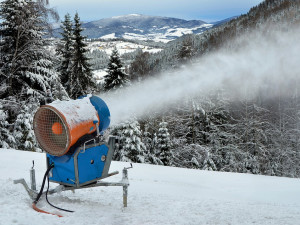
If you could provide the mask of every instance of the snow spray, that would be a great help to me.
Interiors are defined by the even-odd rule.
[[[199,58],[197,62],[190,66],[186,65],[182,68],[176,71],[170,71],[160,75],[135,84],[116,93],[109,93],[100,97],[106,101],[111,112],[112,125],[116,125],[132,117],[141,118],[175,104],[180,104],[184,96],[192,97],[199,94],[204,95],[220,88],[225,89],[230,91],[233,98],[242,97],[249,98],[254,97],[260,90],[265,89],[271,90],[268,94],[272,96],[289,92],[292,86],[296,87],[300,78],[300,28],[290,27],[284,31],[273,31],[270,27],[268,32],[255,31],[250,34],[240,37],[228,43],[221,49],[215,52]]]

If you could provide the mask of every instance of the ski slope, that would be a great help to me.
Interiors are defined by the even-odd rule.
[[[103,224],[107,225],[178,224],[234,224],[238,225],[245,224],[268,224],[293,225],[300,224],[300,180],[296,179],[262,176],[255,175],[215,172],[139,164],[134,164],[132,169],[128,171],[130,180],[128,204],[127,208],[122,208],[122,187],[101,187],[79,190],[74,193],[66,192],[49,196],[50,202],[57,206],[76,211],[73,213],[61,212],[49,206],[43,197],[37,206],[52,213],[59,213],[65,217],[60,218],[52,215],[38,213],[31,208],[31,201],[22,185],[13,185],[13,179],[25,178],[29,183],[29,170],[32,165],[32,160],[35,160],[35,165],[38,188],[41,184],[43,175],[46,169],[45,157],[44,153],[37,153],[12,150],[0,149],[0,225],[54,225],[58,224],[65,225],[98,225]],[[130,164],[121,162],[112,162],[110,171],[120,170]],[[121,174],[105,180],[117,181],[121,180]],[[53,188],[57,184],[51,184]]]

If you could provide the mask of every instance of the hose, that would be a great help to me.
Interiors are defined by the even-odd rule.
[[[45,173],[42,184],[40,191],[37,196],[33,203],[32,204],[32,208],[36,211],[42,213],[44,213],[58,216],[59,217],[63,217],[62,215],[51,213],[45,211],[38,208],[36,205],[38,202],[43,193],[43,191],[45,184],[46,179],[47,177],[48,185],[46,193],[46,200],[48,203],[48,204],[57,209],[62,210],[68,212],[73,212],[73,211],[60,208],[55,206],[50,203],[47,196],[49,189],[49,179],[48,175],[51,169],[54,168],[54,164],[52,162]]]
[[[55,215],[59,217],[64,217],[61,215],[48,212],[45,211],[38,208],[37,207],[35,202],[33,202],[32,207],[35,211],[42,213],[53,215]]]

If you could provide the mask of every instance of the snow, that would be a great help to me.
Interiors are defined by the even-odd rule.
[[[115,16],[111,18],[115,19],[125,18],[132,17],[140,17],[143,15],[139,14],[129,14],[127,15]]]
[[[130,53],[135,51],[138,49],[142,49],[143,52],[156,53],[160,51],[162,51],[162,49],[158,48],[154,48],[147,46],[139,44],[129,42],[125,41],[112,41],[108,42],[97,41],[89,43],[89,47],[90,51],[93,51],[97,49],[104,51],[107,55],[111,55],[115,47],[117,48],[118,52],[121,56],[126,53]],[[128,32],[126,38],[129,39],[130,39],[130,35]],[[135,39],[134,37],[131,39]],[[132,34],[132,35],[136,35],[134,34]]]
[[[166,43],[171,41],[186,34],[191,34],[195,31],[199,29],[203,29],[203,28],[207,29],[211,28],[214,24],[202,24],[201,26],[191,27],[193,28],[175,27],[166,26],[159,28],[158,29],[155,25],[150,31],[150,33],[145,34],[138,34],[141,33],[144,33],[144,30],[140,29],[134,29],[134,31],[137,31],[140,33],[134,33],[125,32],[122,36],[124,39],[133,40],[142,40],[140,41],[152,40],[156,42],[161,42]],[[111,33],[100,37],[100,38],[110,40],[108,39],[112,39],[116,38],[116,33]],[[121,26],[124,28],[131,28],[128,26]]]
[[[100,37],[103,39],[112,39],[116,38],[115,33],[110,33],[112,34],[108,34]]]
[[[95,70],[94,72],[93,70],[93,75],[97,82],[97,83],[101,83],[104,82],[104,78],[107,74],[107,71],[105,70]]]
[[[144,41],[148,40],[147,36],[138,34],[125,32],[125,34],[123,36],[124,39],[133,40],[140,40]]]
[[[156,42],[162,42],[166,43],[176,39],[177,38],[182,36],[183,35],[187,34],[191,34],[195,31],[199,29],[203,29],[204,28],[208,29],[212,27],[214,25],[212,24],[203,24],[200,26],[189,28],[175,27],[171,28],[168,26],[163,27],[156,30],[162,30],[165,32],[159,32],[161,33],[154,32],[147,35],[132,35],[132,38],[130,39],[139,39],[139,40],[143,38],[150,39]],[[123,35],[123,37],[129,39],[129,37]]]
[[[126,32],[121,36],[125,39],[132,40],[152,40],[156,42],[160,42],[167,43],[173,40],[186,34],[191,34],[200,29],[207,29],[211,28],[214,24],[202,24],[201,26],[193,27],[192,28],[176,27],[170,28],[170,26],[165,26],[160,28],[156,28],[156,26],[153,26],[153,28],[150,33],[146,34],[142,34],[130,33]],[[135,29],[138,31],[143,32],[145,31],[141,30]]]
[[[122,187],[101,187],[79,190],[74,193],[66,192],[49,196],[49,200],[57,206],[76,211],[74,213],[60,212],[47,204],[43,198],[37,205],[44,210],[62,214],[62,219],[56,216],[38,213],[31,208],[31,201],[21,184],[13,185],[13,179],[25,178],[29,182],[29,170],[32,165],[32,160],[35,160],[38,189],[46,168],[45,154],[13,150],[0,149],[0,157],[3,161],[0,165],[0,184],[1,188],[0,197],[0,225],[8,225],[12,224],[23,225],[61,225],[70,224],[74,225],[91,224],[123,224],[127,225],[152,224],[241,224],[299,224],[300,218],[300,179],[260,176],[256,175],[215,172],[178,168],[166,167],[143,164],[134,164],[133,169],[129,170],[129,195],[127,208],[122,208]],[[129,163],[117,162],[112,162],[110,171],[120,170]],[[120,174],[106,180],[118,181],[122,178]],[[52,188],[57,185],[51,183]]]
[[[86,98],[74,100],[64,101],[57,100],[49,104],[51,106],[57,109],[64,116],[69,127],[71,129],[83,122],[94,121],[98,121],[98,114],[95,108],[91,103],[89,99],[89,97],[84,97]]]

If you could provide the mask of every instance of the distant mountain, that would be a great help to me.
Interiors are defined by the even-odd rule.
[[[227,20],[214,23],[213,29],[206,30],[202,35],[192,35],[188,37],[183,37],[167,44],[161,52],[151,56],[150,62],[153,62],[148,66],[154,70],[148,74],[157,74],[162,71],[178,67],[178,53],[186,43],[190,42],[192,44],[191,49],[193,50],[192,54],[195,59],[207,55],[208,53],[224,47],[227,49],[237,49],[237,41],[230,41],[239,39],[239,37],[253,34],[254,31],[264,32],[264,35],[270,35],[270,31],[275,29],[284,32],[300,25],[300,0],[266,0],[255,7],[251,8],[249,12],[238,17],[229,18],[229,21]],[[241,41],[239,45],[243,45],[244,41]]]
[[[216,27],[222,25],[234,19],[238,18],[238,16],[234,16],[220,21],[213,22],[215,28]]]
[[[211,28],[216,24],[210,23],[212,24],[199,20],[185,20],[176,18],[153,16],[149,16],[137,14],[128,15],[113,17],[85,23],[81,26],[84,28],[83,34],[89,38],[101,38],[105,39],[116,38],[135,39],[144,40],[150,40],[167,42],[168,41],[173,40],[185,34],[189,34],[193,33],[196,34],[201,33],[206,30]],[[54,36],[59,37],[61,30],[57,28],[54,32]]]

